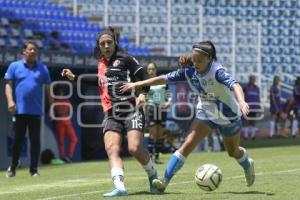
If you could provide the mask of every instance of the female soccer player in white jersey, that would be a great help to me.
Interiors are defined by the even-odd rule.
[[[219,129],[223,136],[224,140],[224,144],[229,156],[235,158],[244,170],[247,184],[249,187],[253,184],[255,179],[254,166],[254,161],[248,157],[247,151],[243,147],[239,146],[240,142],[240,131],[242,126],[241,115],[246,116],[249,112],[249,107],[244,98],[243,90],[236,80],[223,68],[221,64],[217,62],[216,51],[214,45],[210,40],[193,44],[192,54],[180,58],[182,64],[192,63],[194,67],[185,67],[169,73],[165,75],[138,82],[124,84],[121,88],[122,92],[139,87],[153,85],[165,84],[169,81],[187,81],[192,89],[199,94],[199,103],[197,104],[196,115],[191,125],[189,133],[184,142],[181,146],[172,156],[165,171],[164,178],[161,180],[157,179],[153,180],[153,185],[163,192],[172,178],[183,165],[187,157],[192,151],[196,145],[200,142],[215,129]]]

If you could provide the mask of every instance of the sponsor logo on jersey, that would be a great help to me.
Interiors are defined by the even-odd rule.
[[[40,71],[36,71],[34,75],[35,75],[36,78],[40,77],[41,74]]]
[[[118,59],[113,62],[113,67],[117,67],[120,63],[120,59],[119,61]]]
[[[203,79],[201,79],[201,85],[206,86],[207,86],[207,80]]]

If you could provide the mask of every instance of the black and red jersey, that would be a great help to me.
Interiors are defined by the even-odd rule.
[[[99,91],[104,112],[108,111],[114,104],[122,102],[134,102],[135,96],[132,92],[121,93],[120,86],[124,83],[130,82],[134,82],[138,80],[143,80],[147,78],[146,74],[147,74],[143,68],[135,58],[129,55],[124,53],[118,52],[108,61],[102,57],[98,63],[98,81]]]

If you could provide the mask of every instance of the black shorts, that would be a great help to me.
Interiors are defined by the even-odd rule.
[[[255,112],[249,112],[246,118],[243,116],[243,125],[245,126],[250,124],[254,125],[257,120],[256,121],[257,117],[257,114],[259,113]]]
[[[256,120],[256,117],[258,113],[256,112],[249,112],[247,116],[247,118],[248,116],[250,120]]]
[[[147,107],[147,114],[149,125],[150,127],[154,125],[159,124],[163,126],[164,127],[166,123],[167,116],[167,112],[163,109],[160,109],[160,105],[156,105],[152,104],[148,106]]]
[[[142,108],[138,109],[134,109],[130,111],[126,111],[120,112],[116,111],[114,112],[111,110],[108,111],[106,116],[103,131],[104,134],[107,131],[114,131],[125,135],[128,131],[135,130],[142,132],[144,131],[145,123],[145,116]]]

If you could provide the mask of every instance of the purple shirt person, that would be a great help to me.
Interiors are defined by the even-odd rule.
[[[270,110],[271,114],[276,114],[280,113],[282,109],[281,102],[281,90],[279,86],[279,84],[273,85],[275,84],[273,84],[270,89]]]
[[[244,133],[244,138],[247,139],[249,134],[247,133],[250,132],[252,140],[256,138],[256,134],[257,128],[255,127],[255,123],[257,119],[257,115],[261,107],[260,104],[260,90],[256,84],[255,83],[255,76],[251,75],[249,78],[249,81],[247,85],[243,88],[245,97],[245,100],[248,104],[250,108],[250,112],[247,116],[245,120],[245,123],[243,131]]]
[[[300,109],[300,77],[297,77],[296,82],[293,89],[293,93],[294,99],[293,108],[296,109]]]
[[[296,137],[298,128],[298,122],[300,119],[300,77],[297,77],[293,90],[293,98],[294,96],[293,108],[295,116],[293,120],[292,121],[292,126],[291,135],[294,137]]]
[[[260,90],[257,85],[250,83],[248,83],[244,89],[245,96],[245,100],[248,104],[250,106],[250,110],[251,112],[255,112],[255,110],[260,109]]]
[[[275,123],[278,122],[280,123],[280,129],[277,130],[277,135],[280,136],[285,136],[285,123],[287,115],[286,115],[285,111],[285,107],[281,102],[281,93],[280,82],[280,78],[279,76],[275,76],[273,80],[273,83],[270,89],[270,110],[271,116],[269,132],[269,137],[272,138],[275,132]]]

